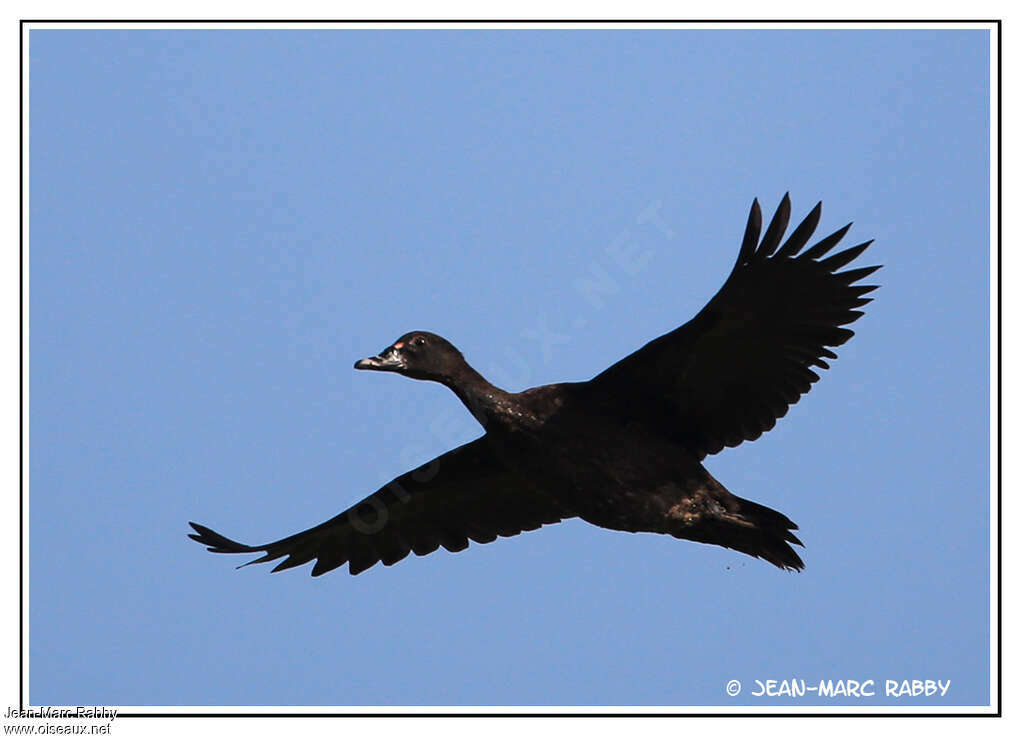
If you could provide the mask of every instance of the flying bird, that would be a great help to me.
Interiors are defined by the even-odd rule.
[[[649,343],[586,382],[559,383],[511,393],[494,386],[468,364],[459,350],[443,337],[424,331],[408,332],[375,356],[355,362],[355,369],[391,372],[448,386],[483,426],[484,435],[394,479],[364,500],[322,524],[277,541],[250,547],[193,522],[190,537],[218,553],[265,553],[248,564],[279,560],[274,572],[313,562],[313,577],[347,564],[354,575],[376,564],[393,565],[411,553],[422,556],[441,548],[453,552],[576,517],[609,530],[658,533],[733,549],[791,571],[805,566],[795,550],[797,525],[781,513],[732,494],[703,467],[703,458],[762,436],[820,377],[811,367],[826,369],[837,355],[828,348],[842,345],[854,335],[846,326],[857,320],[876,285],[855,284],[881,266],[838,271],[860,255],[871,241],[830,254],[850,228],[849,224],[804,250],[820,219],[820,201],[783,243],[790,214],[789,194],[785,195],[761,239],[761,210],[754,199],[736,262],[723,287],[691,321]]]

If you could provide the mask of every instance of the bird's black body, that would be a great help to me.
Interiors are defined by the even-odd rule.
[[[354,575],[380,561],[389,566],[411,552],[422,556],[442,546],[453,552],[466,548],[470,540],[483,543],[575,517],[612,530],[660,533],[735,549],[790,570],[804,567],[791,544],[802,544],[791,531],[797,528],[785,515],[731,494],[703,468],[703,457],[767,432],[818,378],[810,367],[828,368],[825,359],[837,356],[826,348],[844,343],[854,334],[843,326],[857,320],[873,286],[852,285],[878,267],[836,272],[859,255],[871,242],[825,257],[847,231],[848,225],[804,251],[820,214],[820,203],[783,244],[790,209],[787,195],[761,240],[760,210],[755,200],[736,265],[722,289],[692,321],[651,342],[587,382],[547,385],[512,394],[495,387],[476,372],[447,340],[428,332],[407,333],[378,356],[357,362],[356,368],[389,371],[448,385],[485,429],[484,436],[398,478],[368,498],[324,524],[276,542],[255,546],[241,545],[195,523],[191,537],[219,553],[267,553],[253,563],[286,558],[275,571],[316,560],[313,576],[347,563]]]

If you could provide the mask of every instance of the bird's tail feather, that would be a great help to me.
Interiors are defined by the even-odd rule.
[[[739,551],[764,560],[785,570],[800,571],[805,565],[791,545],[804,545],[792,532],[799,527],[783,514],[767,507],[732,495],[729,510],[702,519],[696,526],[690,527],[681,535],[689,539],[718,545]]]

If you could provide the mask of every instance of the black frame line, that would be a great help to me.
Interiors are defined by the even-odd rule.
[[[656,24],[697,26],[759,24],[778,26],[799,26],[817,24],[860,26],[868,24],[948,25],[953,24],[994,25],[995,59],[995,120],[988,123],[995,126],[995,431],[995,578],[996,582],[995,601],[995,712],[841,712],[774,711],[714,712],[705,711],[643,712],[382,712],[118,712],[118,717],[196,717],[218,719],[230,717],[276,719],[318,719],[324,717],[388,717],[392,719],[435,717],[641,717],[769,717],[804,717],[809,720],[824,717],[1002,717],[1002,274],[1002,18],[721,18],[717,19],[649,18],[588,19],[584,18],[425,18],[296,19],[180,18],[21,18],[18,23],[18,170],[21,176],[18,183],[18,615],[18,706],[25,710],[25,260],[25,32],[28,25],[178,24],[203,26],[217,24],[243,27],[256,24],[294,25],[303,24],[395,25],[436,24],[548,25],[557,24]]]

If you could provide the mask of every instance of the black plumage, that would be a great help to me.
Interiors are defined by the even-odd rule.
[[[791,545],[800,545],[795,524],[777,511],[732,495],[700,464],[704,457],[763,435],[820,378],[811,368],[825,369],[838,356],[828,348],[846,343],[854,333],[845,326],[859,318],[875,285],[854,285],[879,266],[837,271],[859,256],[871,241],[830,254],[849,229],[849,224],[804,250],[820,219],[820,202],[783,242],[791,209],[787,194],[761,238],[761,212],[754,200],[737,260],[723,287],[690,322],[652,341],[587,382],[547,385],[512,394],[495,387],[474,370],[450,342],[430,332],[409,332],[378,355],[356,363],[356,368],[394,372],[447,385],[484,426],[485,435],[393,480],[371,496],[325,523],[273,543],[245,546],[194,522],[191,538],[220,553],[266,553],[251,563],[278,560],[274,572],[315,561],[311,575],[319,575],[347,563],[353,575],[381,562],[391,566],[411,553],[423,556],[441,547],[453,552],[577,516],[596,525],[629,532],[653,532],[731,548],[765,560],[781,568],[799,570],[804,565]]]

